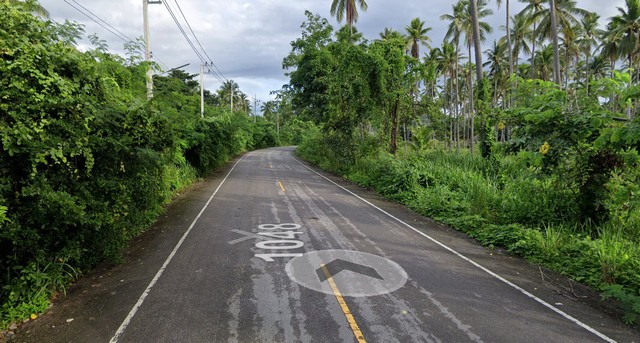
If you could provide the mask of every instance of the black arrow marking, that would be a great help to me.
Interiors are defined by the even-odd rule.
[[[349,270],[353,272],[382,280],[384,280],[375,269],[367,266],[340,259],[336,259],[320,268],[316,269],[316,274],[318,275],[320,282],[324,282],[330,277],[339,273],[344,270]],[[327,270],[328,274],[323,269]]]

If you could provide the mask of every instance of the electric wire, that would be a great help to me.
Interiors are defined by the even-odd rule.
[[[204,58],[200,53],[195,47],[195,46],[191,40],[186,33],[184,29],[178,20],[175,14],[168,3],[168,1],[163,1],[162,3],[164,4],[170,15],[181,32],[194,52],[203,64],[206,62]]]
[[[196,35],[180,6],[177,0],[174,0],[175,3],[187,26],[194,38],[196,42],[204,54],[208,59],[209,62],[217,71],[220,77],[226,80],[227,78],[219,69],[215,63],[213,62],[211,58],[203,47]],[[212,72],[215,74],[215,71]],[[210,68],[208,69],[212,71]]]
[[[176,14],[167,1],[162,1],[170,15],[178,28],[187,41],[187,42],[206,69],[208,73],[213,75],[216,79],[222,83],[228,80],[226,76],[221,71],[208,54],[197,37],[194,31],[177,0],[174,0],[176,6],[201,51],[201,53],[197,48],[186,32],[184,28],[178,19]],[[70,6],[118,38],[125,42],[136,42],[87,8],[75,0],[70,0],[81,8],[78,8],[67,0],[63,0]],[[151,58],[158,62],[164,70],[168,70],[167,66],[157,58],[153,56]],[[137,50],[144,54],[144,51],[138,46]],[[144,41],[141,46],[145,46]]]
[[[80,13],[106,30],[126,43],[129,42],[136,42],[136,40],[132,39],[121,32],[111,25],[94,13],[75,0],[70,0],[83,9],[81,9],[75,6],[68,1],[64,0],[69,6],[73,8]],[[166,65],[162,61],[156,57],[152,56],[152,60],[153,58],[164,70],[168,69]],[[139,47],[135,47],[138,51],[144,54],[145,52]],[[145,46],[144,42],[142,42],[142,46]]]
[[[165,5],[165,7],[174,21],[174,22],[194,52],[200,60],[201,64],[208,67],[208,63],[206,61],[204,57],[197,49],[192,41],[187,34],[180,22],[177,18],[173,10],[168,3],[168,1],[161,2]],[[213,74],[221,83],[225,83],[217,74]],[[185,20],[186,22],[186,17]]]
[[[135,41],[105,21],[97,15],[75,0],[71,0],[83,9],[101,22],[103,23],[113,30],[113,31],[109,31],[123,40],[130,41]],[[118,33],[117,34],[113,32],[114,31]]]

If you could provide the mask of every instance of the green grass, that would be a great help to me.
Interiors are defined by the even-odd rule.
[[[302,157],[315,156],[310,160],[316,163],[321,159],[320,166],[335,172],[339,171],[350,180],[406,205],[421,214],[434,218],[468,234],[489,247],[501,246],[512,252],[569,276],[623,302],[627,313],[625,320],[632,325],[640,316],[640,256],[637,236],[628,234],[629,229],[610,222],[595,228],[579,224],[577,191],[571,185],[555,175],[546,175],[529,166],[516,156],[501,157],[488,160],[464,152],[459,154],[435,151],[401,153],[397,158],[382,152],[358,158],[351,166],[336,166],[328,152],[313,150],[313,143],[302,146]],[[624,218],[639,218],[637,205],[632,213],[625,207]],[[618,181],[630,190],[632,182]]]

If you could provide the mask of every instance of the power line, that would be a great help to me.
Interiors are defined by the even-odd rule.
[[[174,0],[175,3],[190,31],[198,45],[204,54],[208,59],[211,65],[217,70],[219,74],[223,79],[227,79],[222,72],[221,72],[203,47],[196,35],[180,6],[177,0]]]
[[[108,26],[109,28],[113,29],[113,31],[110,30],[110,32],[122,39],[124,40],[131,41],[135,41],[108,23],[88,9],[81,4],[76,1],[77,0],[71,0],[75,3],[82,8],[101,22]],[[117,35],[116,33],[112,32],[114,31],[118,33]]]
[[[184,29],[178,20],[170,6],[169,7],[168,1],[163,1],[162,3],[164,4],[172,18],[194,52],[198,57],[203,64],[206,62],[204,58],[198,51],[193,43],[186,33]]]
[[[87,8],[75,0],[70,0],[83,9],[81,9],[75,6],[68,1],[64,0],[66,3],[80,13],[106,30],[126,43],[129,42],[135,42],[136,40],[132,39],[114,27]],[[167,69],[167,67],[162,61],[155,57],[153,57],[163,69]],[[136,46],[136,49],[142,53],[144,52],[140,47]],[[144,42],[143,45],[144,48]]]

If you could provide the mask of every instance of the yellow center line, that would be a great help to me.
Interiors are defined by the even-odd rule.
[[[321,267],[334,294],[356,338],[359,343],[367,343],[354,317],[348,307],[336,284],[331,276],[329,271],[323,263]]]
[[[278,184],[283,192],[286,192],[284,187],[280,181],[278,181]]]

